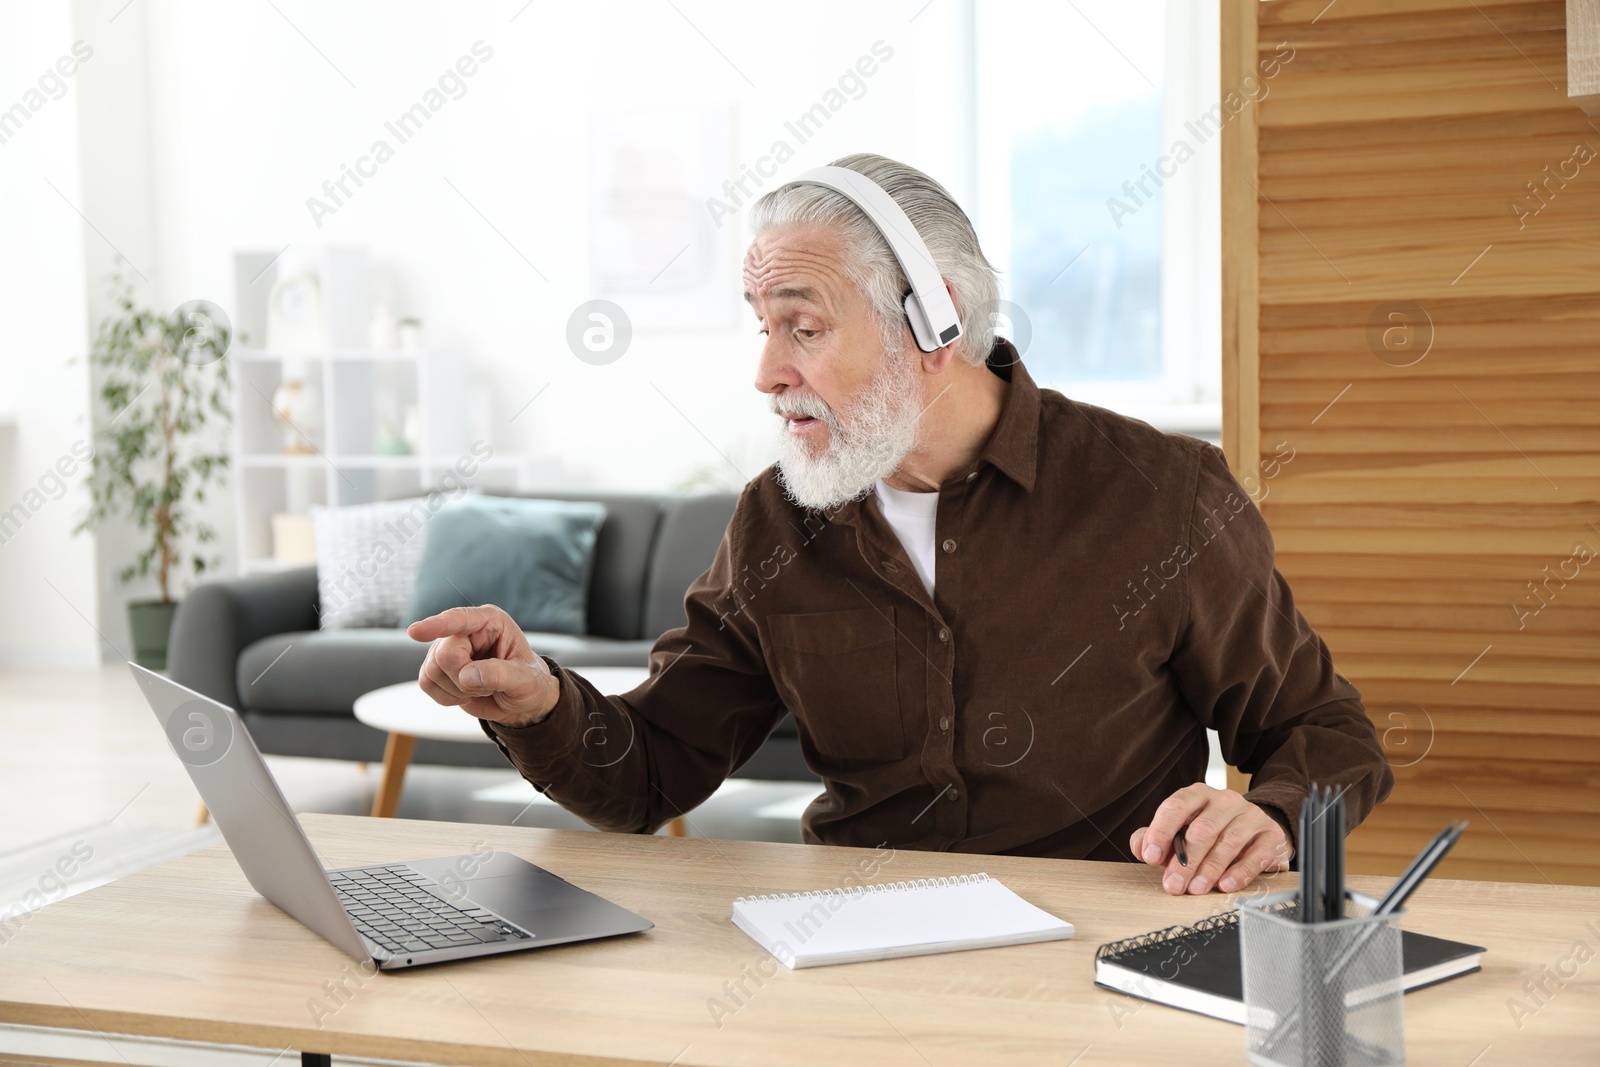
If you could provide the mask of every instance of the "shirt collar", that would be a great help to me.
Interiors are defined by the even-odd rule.
[[[980,459],[999,468],[1025,490],[1031,492],[1036,481],[1041,400],[1038,387],[1027,371],[1016,348],[1009,340],[998,338],[985,364],[993,372],[1010,383],[997,424],[980,455]]]

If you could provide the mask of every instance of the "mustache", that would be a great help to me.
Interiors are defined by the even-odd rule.
[[[791,396],[785,394],[772,396],[768,405],[774,414],[782,416],[795,415],[820,419],[832,426],[836,424],[837,420],[833,410],[818,397],[811,395]]]

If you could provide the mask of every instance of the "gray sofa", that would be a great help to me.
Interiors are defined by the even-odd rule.
[[[202,584],[184,599],[175,617],[169,647],[168,674],[178,682],[239,710],[259,748],[266,753],[376,762],[382,759],[385,735],[353,718],[353,701],[364,692],[417,677],[428,647],[407,637],[403,629],[319,630],[316,567],[307,567]],[[686,622],[683,599],[690,584],[709,566],[733,512],[736,496],[727,493],[685,496],[613,493],[549,492],[525,495],[551,499],[599,501],[608,511],[598,532],[587,611],[589,634],[528,633],[532,648],[581,673],[584,666],[645,666],[655,637]],[[770,780],[816,780],[801,757],[793,719],[786,716],[764,745],[739,771],[740,776]],[[505,760],[495,746],[420,739],[414,762],[467,766],[505,767]]]

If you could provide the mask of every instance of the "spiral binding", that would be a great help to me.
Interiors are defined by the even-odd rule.
[[[1222,930],[1239,925],[1239,913],[1236,909],[1203,918],[1190,925],[1175,925],[1134,937],[1103,944],[1096,950],[1096,960],[1115,960],[1118,956],[1134,955],[1140,951],[1166,945],[1179,940],[1187,942],[1202,936],[1208,941]],[[1296,905],[1293,901],[1273,906],[1270,910],[1276,912],[1285,911]]]
[[[734,903],[758,903],[827,898],[845,894],[853,899],[871,894],[929,889],[982,883],[990,879],[985,871],[974,874],[905,880],[892,883],[881,883],[817,890],[756,895],[736,898]]]

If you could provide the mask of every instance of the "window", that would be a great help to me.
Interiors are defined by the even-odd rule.
[[[1217,3],[1191,0],[982,0],[974,5],[973,63],[977,148],[978,220],[987,253],[1001,273],[1002,296],[1016,307],[1009,323],[1035,380],[1082,400],[1114,408],[1172,429],[1215,432],[1220,422],[1219,151],[1216,131],[1194,125],[1218,96]]]

